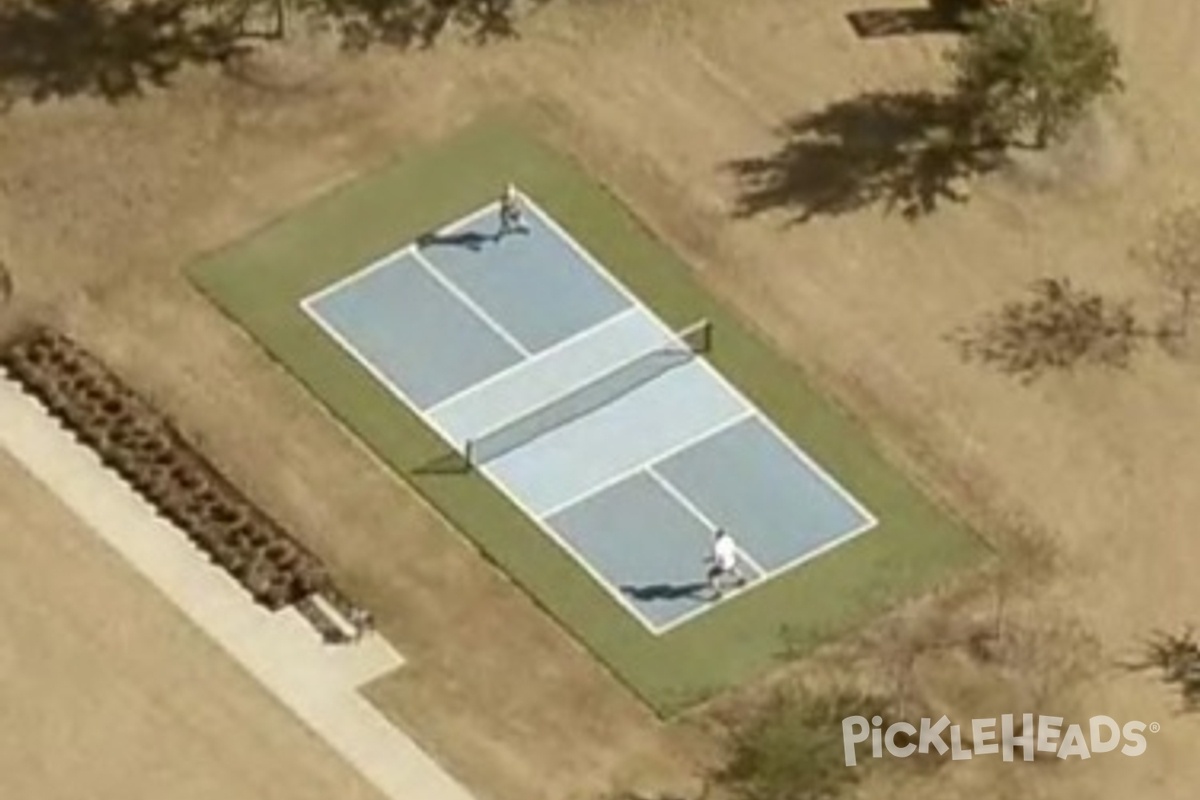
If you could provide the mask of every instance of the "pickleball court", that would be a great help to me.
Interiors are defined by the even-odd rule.
[[[301,301],[306,314],[364,368],[462,454],[649,630],[661,634],[723,603],[738,601],[736,593],[714,603],[703,578],[713,530],[723,528],[735,536],[751,580],[744,592],[876,526],[876,518],[720,374],[704,355],[719,334],[701,320],[675,331],[621,285],[532,199],[523,195],[526,231],[496,239],[497,215],[494,203],[367,266]]]

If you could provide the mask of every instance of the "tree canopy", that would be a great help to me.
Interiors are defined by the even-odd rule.
[[[972,15],[970,32],[949,58],[957,71],[956,89],[976,106],[980,124],[1009,141],[1031,135],[1035,146],[1044,147],[1053,139],[1062,137],[1096,98],[1121,88],[1118,48],[1102,26],[1092,5],[1084,0],[1017,0]]]
[[[890,702],[885,698],[849,691],[821,694],[808,691],[782,691],[738,729],[732,743],[731,758],[723,771],[717,776],[719,785],[735,800],[833,800],[844,794],[862,777],[863,771],[846,768],[841,720],[854,715],[873,716],[877,714],[890,717]]]

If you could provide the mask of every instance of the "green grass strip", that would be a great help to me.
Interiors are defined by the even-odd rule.
[[[698,286],[686,264],[578,167],[510,121],[492,120],[339,188],[225,250],[205,257],[188,269],[193,280],[221,309],[245,328],[371,448],[662,715],[766,670],[786,649],[793,653],[862,625],[894,603],[928,589],[956,569],[978,561],[987,552],[982,543],[882,459],[866,432],[809,384],[802,373],[753,334],[746,324]],[[426,474],[417,470],[446,452],[440,440],[305,317],[297,304],[302,297],[490,201],[508,179],[525,189],[598,259],[668,323],[678,327],[702,317],[712,320],[716,334],[712,359],[719,369],[882,521],[876,529],[658,638],[648,633],[525,516],[479,475]]]

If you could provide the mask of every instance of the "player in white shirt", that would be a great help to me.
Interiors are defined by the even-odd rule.
[[[722,529],[718,529],[714,534],[711,555],[706,561],[711,564],[707,574],[708,582],[718,600],[723,595],[725,583],[731,578],[738,588],[746,583],[746,578],[739,567],[737,546],[732,536]]]
[[[522,221],[523,213],[519,196],[513,184],[509,183],[505,188],[499,200],[499,210],[500,226],[495,238],[498,240],[509,233],[526,231]]]

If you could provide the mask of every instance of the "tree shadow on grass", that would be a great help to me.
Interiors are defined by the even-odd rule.
[[[818,215],[838,216],[881,202],[889,212],[898,210],[905,218],[916,219],[933,212],[944,199],[961,202],[967,200],[966,180],[999,168],[1005,161],[1003,145],[977,128],[973,111],[955,96],[923,92],[904,93],[868,93],[792,120],[781,131],[785,143],[772,153],[733,161],[726,165],[739,182],[738,217],[749,217],[778,208],[794,212],[794,221],[805,222]]]
[[[287,16],[325,22],[333,28],[347,49],[357,50],[376,44],[429,47],[443,34],[454,28],[476,43],[515,36],[516,0],[236,0],[133,0],[127,4],[104,0],[0,0],[0,110],[23,98],[37,102],[80,95],[99,96],[111,102],[142,95],[147,88],[166,86],[172,75],[186,65],[218,63],[229,67],[252,50],[253,41],[285,37]],[[261,18],[272,20],[263,31],[253,23]],[[545,0],[525,0],[525,4],[535,7]]]
[[[199,23],[189,17],[189,5],[184,2],[159,2],[138,0],[122,8],[101,0],[13,0],[0,7],[0,98],[6,106],[23,97],[37,102],[77,95],[94,95],[113,101],[142,94],[146,86],[165,86],[170,76],[185,64],[223,62],[241,51],[235,32],[218,25]]]
[[[1123,666],[1132,671],[1158,670],[1164,683],[1178,687],[1186,712],[1200,711],[1200,646],[1192,629],[1186,628],[1179,635],[1155,630],[1144,643],[1144,656],[1137,661],[1127,662]]]
[[[484,44],[493,40],[517,38],[515,20],[519,13],[520,0],[300,0],[306,9],[332,21],[340,32],[344,47],[351,50],[361,50],[377,43],[406,47],[429,48],[453,28],[475,44]],[[548,0],[526,0],[525,5],[539,6]]]
[[[1008,302],[971,325],[960,327],[946,337],[957,348],[964,361],[981,363],[1028,385],[1048,372],[1063,372],[1086,366],[1097,366],[1127,370],[1142,341],[1155,335],[1135,317],[1129,303],[1077,288],[1067,278],[1046,278],[1033,282],[1026,297]]]

